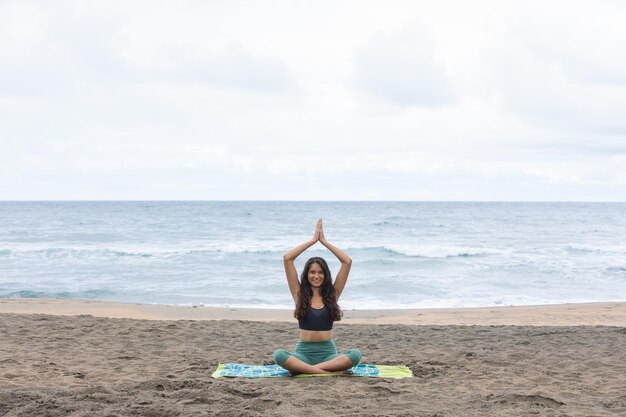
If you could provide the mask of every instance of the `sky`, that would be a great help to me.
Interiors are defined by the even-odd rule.
[[[0,200],[339,200],[490,201],[626,201],[626,3],[621,1],[297,1],[56,1],[0,0]]]

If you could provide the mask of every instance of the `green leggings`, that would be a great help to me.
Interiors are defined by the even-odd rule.
[[[291,356],[295,357],[310,365],[313,365],[333,359],[340,355],[333,340],[331,339],[321,342],[305,342],[300,340],[296,343],[294,352],[289,352],[283,349],[278,349],[273,353],[274,362],[283,367],[287,359]],[[353,366],[357,365],[360,361],[362,356],[361,352],[357,349],[349,349],[343,352],[351,361]]]

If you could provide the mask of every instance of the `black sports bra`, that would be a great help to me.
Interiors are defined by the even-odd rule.
[[[310,307],[304,319],[299,320],[299,328],[304,330],[325,331],[332,330],[333,324],[333,320],[330,318],[328,309],[325,305],[322,309],[317,309]]]

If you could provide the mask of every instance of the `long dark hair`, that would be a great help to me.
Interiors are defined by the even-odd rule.
[[[305,318],[311,306],[311,300],[313,291],[308,279],[308,273],[313,263],[317,263],[322,269],[324,276],[324,280],[320,289],[320,293],[323,299],[324,304],[328,309],[330,318],[334,321],[340,321],[343,314],[337,302],[336,291],[332,281],[332,276],[326,261],[320,257],[312,257],[306,263],[300,277],[300,289],[298,293],[298,301],[294,313],[294,317],[300,320]]]

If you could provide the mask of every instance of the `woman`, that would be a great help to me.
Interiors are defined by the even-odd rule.
[[[350,257],[327,241],[324,235],[322,219],[319,219],[313,238],[288,252],[283,258],[288,285],[296,306],[294,315],[299,321],[299,339],[293,353],[279,348],[273,353],[274,361],[292,374],[306,373],[310,374],[343,373],[360,362],[362,354],[358,349],[350,349],[339,355],[332,337],[333,322],[341,319],[342,313],[337,303],[347,281],[352,261]],[[323,258],[315,257],[308,260],[305,265],[299,281],[294,261],[300,254],[318,241],[330,250],[342,263],[334,284],[327,263]]]

